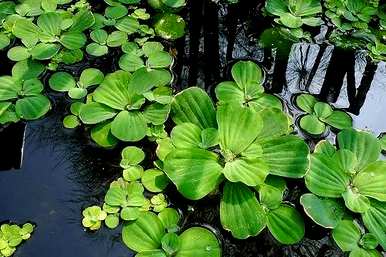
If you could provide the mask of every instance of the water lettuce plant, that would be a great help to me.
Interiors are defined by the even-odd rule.
[[[86,96],[88,92],[87,89],[92,86],[96,86],[100,84],[104,79],[104,75],[99,69],[93,68],[88,68],[83,70],[77,82],[74,77],[68,72],[57,72],[52,75],[49,80],[48,83],[51,89],[61,92],[67,92],[70,98],[75,99],[80,99]]]
[[[258,111],[252,108],[245,107],[238,103],[219,103],[216,109],[212,101],[204,91],[196,87],[192,87],[177,94],[172,104],[172,119],[177,124],[173,129],[166,144],[160,144],[157,151],[163,162],[163,170],[184,197],[193,200],[201,199],[216,189],[225,180],[224,192],[221,205],[230,207],[225,211],[221,212],[221,220],[224,228],[231,231],[236,238],[245,238],[256,235],[265,227],[264,212],[257,203],[256,193],[248,187],[262,186],[269,174],[283,177],[300,178],[304,176],[308,168],[308,146],[302,139],[291,134],[291,122],[287,115],[278,108],[265,108]],[[247,81],[252,81],[248,76],[256,74],[245,72],[244,77]],[[239,226],[240,219],[249,226]],[[301,236],[294,240],[290,242],[300,240]],[[292,216],[291,210],[286,214]],[[280,240],[285,243],[287,239]]]
[[[334,240],[340,248],[345,252],[350,252],[349,257],[379,257],[383,256],[375,249],[378,245],[378,241],[374,235],[370,233],[364,233],[362,228],[355,220],[345,219],[340,221],[337,226],[333,229],[332,236]]]
[[[124,54],[120,57],[119,62],[119,67],[123,70],[131,72],[134,72],[138,70],[138,73],[143,73],[142,68],[153,69],[158,69],[169,68],[173,62],[173,58],[168,52],[164,51],[164,47],[161,43],[153,41],[146,41],[140,49],[137,43],[133,42],[122,47]]]
[[[320,135],[326,132],[327,128],[327,125],[337,129],[344,129],[352,127],[352,117],[343,111],[338,110],[334,110],[328,103],[320,102],[313,96],[309,94],[301,94],[296,97],[296,104],[298,108],[307,114],[301,116],[299,124],[301,129],[312,135]]]
[[[51,104],[48,98],[42,94],[44,88],[43,84],[38,78],[44,71],[44,66],[37,62],[29,60],[25,60],[16,63],[13,67],[11,76],[0,76],[0,123],[2,124],[19,121],[20,119],[27,120],[35,120],[45,115],[51,109]]]
[[[234,81],[225,81],[218,84],[215,90],[216,96],[220,103],[233,103],[248,107],[258,111],[264,108],[276,108],[281,110],[283,108],[282,103],[279,98],[271,94],[264,93],[264,87],[262,86],[265,80],[264,71],[255,63],[251,61],[240,61],[232,66],[231,74]]]
[[[221,257],[221,248],[218,240],[213,232],[203,227],[192,227],[185,230],[180,234],[169,229],[177,227],[180,222],[180,215],[173,209],[165,209],[157,215],[151,212],[143,213],[135,222],[129,223],[125,223],[122,230],[122,237],[125,244],[131,249],[139,253],[135,256],[142,257],[154,256],[165,257],[175,256],[178,257],[193,257],[197,256],[210,257]]]
[[[276,17],[275,22],[290,29],[292,35],[298,38],[306,38],[310,37],[302,30],[303,25],[315,27],[319,26],[323,23],[320,15],[322,12],[322,8],[320,0],[309,0],[305,1],[301,0],[266,0],[265,10],[268,14]]]
[[[143,68],[136,71],[133,75],[124,71],[117,71],[108,75],[98,88],[92,94],[92,100],[81,106],[79,115],[80,119],[84,124],[91,125],[99,125],[98,130],[100,133],[100,126],[108,128],[102,132],[104,136],[100,139],[106,139],[112,136],[120,140],[133,142],[141,140],[146,136],[149,124],[160,125],[164,123],[168,117],[170,109],[170,104],[165,99],[171,95],[171,90],[167,87],[171,80],[171,75],[169,71],[157,69],[150,70]],[[116,143],[112,140],[96,141],[104,146],[111,142],[110,146]]]
[[[102,221],[106,219],[107,215],[107,213],[98,206],[91,206],[82,211],[82,216],[83,214],[82,225],[86,228],[87,228],[91,230],[97,230],[101,227],[102,223]]]
[[[13,255],[17,248],[23,241],[28,240],[33,232],[35,226],[29,223],[25,223],[23,226],[19,226],[14,224],[2,224],[0,227],[0,257],[8,257]]]
[[[378,10],[379,1],[354,0],[350,1],[344,0],[327,0],[323,3],[327,9],[325,14],[330,20],[338,29],[342,31],[346,31],[356,29],[360,29],[365,30],[367,29],[372,18],[377,14]]]
[[[154,28],[156,35],[168,40],[175,40],[184,36],[185,34],[185,30],[186,24],[183,18],[179,15],[171,13],[164,13],[166,14],[161,14],[156,17],[155,16]]]
[[[382,247],[386,247],[385,235],[386,227],[383,221],[386,217],[386,199],[385,174],[386,162],[383,160],[378,160],[381,151],[380,144],[377,138],[366,132],[359,131],[352,129],[348,129],[340,132],[337,136],[337,142],[338,148],[334,147],[329,141],[322,141],[316,146],[315,150],[310,159],[310,168],[305,177],[305,182],[308,189],[318,197],[332,199],[328,200],[318,199],[309,195],[301,200],[307,214],[311,216],[319,224],[326,227],[333,228],[337,225],[344,214],[344,208],[337,206],[335,199],[342,199],[346,208],[352,212],[361,214],[363,222],[366,227],[377,239]]]

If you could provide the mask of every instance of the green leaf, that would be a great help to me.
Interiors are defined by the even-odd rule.
[[[124,207],[121,211],[120,216],[123,220],[128,221],[137,220],[140,215],[140,211],[138,207]]]
[[[342,170],[336,160],[323,154],[319,153],[315,153],[311,155],[311,160],[310,169],[305,176],[305,180],[307,188],[313,193],[320,196],[325,197],[340,198],[342,193],[346,192],[346,189],[350,182],[350,178],[349,174]]]
[[[33,58],[33,59],[40,60],[46,60],[50,59],[56,55],[59,51],[60,49],[60,45],[58,44],[53,44],[39,43],[30,51],[32,52],[30,52]]]
[[[119,67],[124,70],[126,71],[133,72],[139,69],[144,67],[144,63],[141,57],[136,55],[136,54],[131,53],[129,54],[125,54],[120,57],[119,62]]]
[[[156,17],[156,20],[154,24],[154,28],[157,35],[165,39],[170,40],[175,40],[184,36],[185,32],[185,29],[186,25],[184,20],[181,16],[174,14],[170,13],[166,13]]]
[[[169,115],[170,109],[170,105],[165,105],[157,103],[152,103],[146,107],[143,113],[144,117],[148,122],[148,123],[152,123],[154,125],[162,125],[167,119]]]
[[[97,29],[90,32],[90,38],[95,42],[99,44],[105,44],[107,41],[108,34],[105,30],[101,29]]]
[[[36,79],[31,79],[24,81],[22,88],[22,92],[19,93],[20,95],[25,96],[33,96],[40,95],[40,94],[43,90],[44,86],[42,82],[39,79],[35,78]]]
[[[229,181],[234,182],[241,182],[249,186],[256,186],[262,184],[268,174],[269,169],[266,163],[259,159],[252,160],[244,159],[235,159],[225,163],[225,166],[222,172]]]
[[[105,148],[111,148],[115,146],[118,142],[118,139],[113,136],[110,130],[111,126],[111,122],[102,122],[104,123],[100,123],[91,129],[91,138],[99,145]]]
[[[167,186],[169,182],[169,180],[167,176],[161,171],[156,169],[151,169],[145,171],[141,179],[141,181],[145,188],[149,191],[155,193],[162,192]]]
[[[55,72],[49,79],[49,84],[50,88],[56,91],[62,92],[66,92],[75,87],[76,86],[76,82],[72,75],[66,72]]]
[[[79,115],[80,120],[84,123],[87,124],[96,124],[110,119],[116,116],[117,112],[109,107],[105,105],[98,103],[94,102],[90,102],[90,103],[85,104],[81,107]]]
[[[99,69],[93,68],[88,68],[84,70],[83,70],[80,76],[79,81],[79,86],[83,88],[86,88],[90,86],[98,85],[103,82],[104,78],[104,74]]]
[[[86,97],[86,96],[88,92],[86,89],[82,88],[74,87],[76,88],[71,88],[68,92],[69,97],[73,99],[77,99],[75,100],[81,99],[85,97]]]
[[[283,0],[268,0],[266,3],[265,9],[270,13],[274,15],[279,16],[283,14],[288,12],[288,8],[287,5],[288,5],[287,1]]]
[[[19,117],[24,119],[27,120],[34,120],[39,118],[45,115],[51,108],[51,104],[49,100],[46,96],[40,95],[36,96],[32,96],[20,99],[16,102],[16,112]]]
[[[121,153],[122,160],[124,160],[126,165],[137,165],[141,163],[145,158],[145,154],[142,149],[139,148],[134,146],[128,146],[123,149]]]
[[[61,30],[62,19],[60,15],[61,14],[59,14],[55,12],[47,12],[49,13],[44,13],[39,16],[37,20],[37,24],[43,31],[44,32],[49,34],[49,36],[55,36],[60,34]]]
[[[112,108],[119,110],[125,110],[127,106],[130,102],[130,98],[128,90],[128,86],[130,79],[130,75],[126,72],[114,72],[106,77],[102,84],[94,91],[93,99],[98,102],[106,105]]]
[[[385,235],[386,231],[386,205],[384,202],[380,202],[375,200],[371,200],[371,207],[366,212],[362,214],[362,218],[364,223],[366,227],[371,233],[375,235],[383,249],[386,249],[386,239],[384,235]]]
[[[17,37],[21,39],[22,39],[23,44],[27,46],[27,47],[31,47],[35,45],[38,41],[38,39],[39,33],[38,35],[39,28],[29,20],[25,19],[17,19],[14,24],[12,28],[12,33]]]
[[[364,168],[368,164],[377,160],[380,154],[380,144],[376,137],[368,133],[355,130],[351,129],[349,130],[344,130],[338,134],[337,138],[338,144],[341,149],[346,149],[352,151],[356,156],[358,161],[357,170]]]
[[[108,47],[104,45],[101,45],[97,43],[91,43],[86,46],[86,52],[91,55],[94,56],[99,57],[107,54],[108,52]]]
[[[127,181],[135,181],[141,178],[144,172],[143,168],[142,167],[138,165],[133,165],[135,166],[130,166],[124,168],[122,176]]]
[[[235,156],[239,154],[249,146],[256,138],[263,126],[262,121],[259,115],[255,111],[235,105],[228,104],[226,105],[222,105],[218,107],[217,112],[218,131],[219,135],[221,150],[229,150]]]
[[[333,199],[324,198],[320,198],[312,194],[305,194],[300,197],[300,202],[303,207],[306,214],[316,223],[321,226],[325,228],[335,228],[342,219],[345,213],[344,206],[339,202]]]
[[[27,48],[19,46],[17,46],[9,49],[7,53],[7,57],[11,60],[16,62],[28,59],[30,56],[31,55],[29,50]]]
[[[351,220],[342,220],[333,230],[333,231],[332,235],[334,240],[340,248],[344,251],[351,251],[357,248],[358,243],[361,238],[361,232],[357,224],[356,224]]]
[[[294,16],[293,14],[289,13],[285,13],[281,15],[280,16],[280,23],[289,28],[294,28],[292,29],[300,28],[303,24],[301,17]]]
[[[106,226],[111,229],[116,229],[114,228],[118,227],[119,223],[119,217],[115,214],[110,214],[106,216],[105,222]]]
[[[328,140],[320,140],[315,147],[314,152],[315,153],[320,153],[330,157],[333,157],[336,151],[335,145],[334,147]]]
[[[308,115],[306,115],[301,117],[300,122],[300,127],[308,133],[312,135],[319,135],[323,134],[326,130],[326,128],[325,124],[318,119],[318,117],[312,114]]]
[[[167,256],[163,250],[149,250],[151,251],[147,251],[141,252],[136,254],[135,257],[167,257]]]
[[[317,14],[322,12],[322,9],[320,1],[314,0],[303,0],[301,1],[294,1],[291,3],[290,1],[290,9],[295,15],[302,16],[308,16]]]
[[[25,60],[23,61],[18,62],[13,66],[12,71],[12,75],[14,79],[25,80],[36,78],[40,76],[43,72],[45,70],[45,66],[39,62],[38,62],[31,60]]]
[[[173,255],[177,253],[180,249],[181,245],[181,241],[177,234],[173,233],[167,233],[167,234],[163,236],[162,241],[161,239],[162,249],[169,255]]]
[[[64,127],[67,128],[72,129],[78,127],[80,124],[78,117],[74,115],[68,115],[64,118],[63,123]]]
[[[145,55],[148,56],[152,54],[163,51],[164,49],[163,45],[159,42],[154,41],[146,41],[142,47],[142,49]]]
[[[154,53],[148,55],[147,66],[149,66],[151,68],[166,68],[168,67],[172,64],[173,60],[172,56],[167,52],[163,51],[158,52]]]
[[[370,233],[367,233],[363,235],[359,243],[361,245],[366,249],[375,249],[378,245],[379,244],[377,239],[374,235]]]
[[[142,139],[146,136],[147,127],[146,120],[140,112],[135,112],[121,111],[115,118],[112,123],[111,127],[111,131],[114,136],[123,141],[127,141],[134,142],[138,141]]]
[[[132,76],[129,87],[134,90],[137,94],[142,94],[150,90],[155,87],[164,86],[170,84],[171,80],[172,80],[170,72],[166,70],[161,69],[157,69],[149,70],[146,68],[139,68],[141,69],[135,71]]]
[[[313,96],[308,94],[302,94],[296,97],[296,105],[302,110],[310,114],[312,114],[314,109],[315,104],[317,103],[317,99]]]
[[[0,33],[0,50],[4,49],[5,48],[10,45],[10,40],[8,36],[6,34]]]
[[[233,79],[234,79],[240,89],[246,90],[248,93],[248,88],[252,86],[254,86],[253,87],[262,85],[264,81],[264,75],[262,69],[255,63],[251,61],[240,61],[233,65],[233,66],[231,71]]]
[[[352,251],[349,256],[350,257],[382,257],[382,255],[376,250],[371,250],[363,249],[358,247]]]
[[[140,24],[137,19],[130,17],[124,17],[117,22],[115,26],[118,30],[125,32],[130,35],[131,34],[135,33],[140,28]]]
[[[90,10],[81,10],[75,14],[72,19],[73,21],[73,23],[70,29],[71,32],[77,32],[79,33],[84,31],[92,26],[95,22],[95,18],[93,14]]]
[[[286,184],[284,179],[279,177],[272,176],[268,176],[264,182],[263,184],[258,187],[259,197],[260,203],[269,209],[275,209],[279,207],[283,199],[285,190],[286,190]]]
[[[240,183],[234,183],[226,182],[224,188],[223,196],[220,205],[220,215],[221,223],[224,229],[231,231],[233,237],[240,239],[244,239],[258,234],[265,228],[267,219],[263,209],[259,204],[253,191],[246,186]]]
[[[176,149],[169,153],[166,158],[164,164],[164,170],[167,175],[177,187],[178,191],[185,197],[192,200],[197,200],[202,198],[215,189],[222,179],[222,167],[218,162],[218,156],[211,152],[201,149],[195,149]]]
[[[352,120],[351,116],[346,113],[342,111],[333,111],[333,113],[328,117],[324,119],[324,123],[325,122],[331,126],[338,129],[347,129],[352,127]]]
[[[63,46],[67,48],[67,49],[74,50],[82,48],[85,44],[87,40],[85,34],[78,32],[66,32],[65,34],[64,32],[60,38],[60,42]]]
[[[275,209],[268,212],[267,227],[274,237],[276,239],[283,244],[294,244],[298,242],[303,238],[305,233],[305,229],[304,222],[302,217],[296,209],[288,205],[282,204],[280,207]]]
[[[385,184],[386,178],[386,161],[378,161],[370,164],[358,173],[354,178],[352,184],[358,191],[362,195],[367,196],[376,199],[380,201],[386,201],[386,188]]]
[[[217,129],[213,128],[208,128],[201,131],[201,146],[204,148],[208,148],[213,147],[219,144],[218,132]]]
[[[41,4],[43,9],[48,12],[54,12],[56,10],[57,6],[57,1],[55,0],[42,0]]]
[[[193,227],[184,231],[180,236],[181,243],[180,250],[177,252],[176,257],[194,257],[198,256],[203,257],[221,257],[221,249],[219,241],[213,233],[207,229],[200,227]]]
[[[332,108],[329,104],[321,102],[317,102],[314,106],[314,112],[317,117],[321,119],[324,119],[328,117],[333,113],[333,109]]]
[[[201,143],[201,134],[202,130],[199,127],[192,123],[183,123],[180,125],[178,125],[173,128],[170,135],[173,145],[178,148],[199,148]]]
[[[123,5],[118,4],[114,6],[110,6],[105,9],[105,17],[112,19],[118,19],[123,17],[127,15],[128,13],[128,9]]]
[[[176,95],[172,104],[172,112],[171,116],[173,120],[177,125],[186,122],[190,122],[204,129],[207,128],[217,128],[216,115],[215,109],[212,101],[205,91],[199,88],[195,87],[190,87]]]
[[[122,45],[127,41],[128,37],[127,33],[120,31],[114,31],[108,36],[107,41],[107,45],[110,47],[118,47]]]
[[[158,217],[161,221],[164,227],[170,232],[175,232],[177,231],[179,227],[179,223],[181,218],[181,216],[177,210],[170,208],[165,208],[165,209],[161,211],[158,215]]]
[[[279,109],[267,108],[259,112],[262,119],[263,128],[258,135],[256,139],[257,142],[263,141],[272,138],[279,136],[286,135],[292,132],[291,125],[291,121],[289,117],[282,111]]]
[[[159,218],[154,213],[148,212],[144,212],[136,221],[132,222],[125,223],[123,226],[122,235],[123,241],[127,247],[134,251],[139,252],[154,250],[159,249],[161,245],[161,240],[164,234],[165,234],[165,230]]]
[[[261,143],[261,145],[263,152],[263,159],[268,165],[270,174],[287,177],[294,178],[298,178],[303,177],[306,173],[309,165],[308,156],[309,152],[309,148],[307,144],[300,138],[296,136],[292,135],[286,135],[288,136],[283,136],[266,140]]]

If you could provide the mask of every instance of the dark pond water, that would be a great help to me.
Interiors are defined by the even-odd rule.
[[[0,222],[7,221],[19,223],[30,221],[36,224],[37,228],[31,239],[18,249],[14,257],[114,257],[133,256],[121,242],[119,228],[113,231],[104,229],[96,233],[86,233],[81,226],[81,210],[87,206],[100,203],[109,183],[120,174],[119,164],[119,150],[109,151],[98,149],[88,141],[87,136],[82,130],[70,131],[63,128],[61,122],[67,103],[52,93],[55,108],[45,119],[29,123],[15,125],[0,130],[1,151],[0,162],[0,207]],[[280,95],[288,104],[290,112],[296,113],[291,105],[291,96],[302,91],[310,92],[340,108],[344,108],[352,114],[355,127],[372,131],[377,135],[386,131],[386,63],[375,65],[366,61],[365,53],[356,53],[339,50],[325,44],[296,44],[284,55],[260,48],[257,43],[260,34],[271,22],[256,14],[262,3],[248,0],[236,8],[216,5],[209,1],[195,0],[184,13],[189,24],[186,38],[176,43],[177,54],[175,90],[180,90],[189,86],[198,85],[212,93],[216,83],[229,77],[229,67],[236,59],[252,59],[264,65],[267,75],[267,91]],[[328,231],[321,229],[306,219],[306,238],[297,245],[285,247],[280,245],[265,231],[257,237],[242,241],[234,239],[220,227],[218,213],[219,195],[197,202],[188,202],[179,197],[174,188],[170,187],[168,191],[171,202],[184,212],[187,227],[193,224],[206,224],[217,230],[223,243],[224,257],[275,257],[279,256],[304,257],[344,256],[329,239]],[[301,182],[293,180],[288,183],[292,192],[287,198],[295,204],[305,189]],[[98,59],[94,64],[108,72],[116,58]],[[72,70],[76,73],[86,62]],[[149,145],[149,153],[155,145]],[[1,73],[7,72],[2,66]]]

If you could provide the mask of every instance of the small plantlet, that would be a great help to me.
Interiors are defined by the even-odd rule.
[[[35,226],[29,223],[27,223],[22,226],[20,226],[12,224],[2,224],[0,227],[0,256],[3,257],[7,257],[12,256],[15,252],[17,248],[23,241],[28,240],[33,232]]]
[[[50,88],[56,91],[63,92],[67,92],[70,98],[78,100],[84,98],[88,92],[88,88],[93,86],[97,86],[103,82],[104,78],[104,74],[100,70],[93,68],[88,68],[83,70],[77,82],[74,77],[70,74],[66,72],[57,72],[52,75],[49,80],[49,84]]]
[[[325,227],[334,228],[343,216],[344,212],[333,200],[335,198],[343,198],[345,207],[352,212],[361,214],[364,223],[366,227],[379,241],[384,249],[386,245],[386,239],[384,235],[386,231],[386,227],[381,221],[386,219],[385,213],[386,207],[386,197],[385,176],[386,162],[378,159],[380,155],[381,149],[379,140],[371,134],[364,132],[350,129],[341,131],[337,136],[337,141],[338,149],[327,141],[321,141],[316,147],[314,152],[311,156],[310,168],[305,177],[306,187],[314,194],[320,197],[327,198],[334,198],[331,200],[323,200],[310,195],[303,196],[301,201],[308,215],[319,224]]]
[[[48,98],[42,94],[44,87],[42,82],[38,78],[44,71],[44,67],[42,64],[29,60],[25,60],[15,64],[12,69],[12,76],[0,76],[0,124],[4,124],[12,122],[16,122],[20,120],[35,120],[40,118],[46,114],[51,108],[51,104]]]
[[[311,38],[308,34],[303,31],[302,27],[305,25],[315,27],[319,26],[323,23],[320,14],[322,13],[322,9],[321,2],[318,0],[303,1],[301,0],[287,1],[283,0],[267,0],[265,7],[266,12],[271,15],[276,17],[275,20],[276,23],[289,29],[292,35],[298,38]]]
[[[83,214],[83,218],[82,223],[84,227],[89,229],[92,230],[97,230],[101,228],[102,222],[106,219],[107,215],[107,213],[98,206],[92,206],[87,208],[81,213]]]
[[[344,112],[339,110],[335,110],[328,104],[323,102],[319,102],[314,96],[307,94],[302,94],[296,97],[296,103],[297,107],[306,113],[305,115],[301,116],[300,121],[300,128],[308,133],[312,135],[320,135],[325,133],[327,129],[327,125],[337,129],[344,129],[352,127],[352,118],[348,114]]]

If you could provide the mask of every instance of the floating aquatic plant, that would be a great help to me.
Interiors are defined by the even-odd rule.
[[[50,88],[56,91],[63,92],[67,92],[71,99],[80,99],[86,96],[88,92],[87,89],[92,86],[96,86],[102,83],[104,79],[104,75],[99,69],[93,68],[88,68],[83,70],[77,82],[72,75],[67,72],[57,72],[52,75],[49,80],[49,84]]]
[[[25,223],[23,226],[19,226],[14,224],[2,224],[0,227],[0,256],[3,257],[8,257],[13,255],[17,248],[23,241],[28,240],[33,232],[35,226],[29,223]]]
[[[196,200],[201,199],[216,189],[220,183],[226,180],[222,204],[231,208],[221,212],[221,219],[224,227],[232,232],[236,238],[245,238],[256,235],[267,225],[262,218],[265,214],[257,204],[256,194],[248,187],[254,187],[262,185],[269,174],[286,177],[299,178],[304,176],[308,167],[308,147],[303,140],[296,136],[292,135],[291,122],[287,115],[278,108],[264,108],[257,111],[253,108],[246,107],[239,103],[220,103],[216,110],[213,103],[209,97],[203,90],[193,87],[183,91],[176,96],[172,105],[172,118],[177,125],[172,131],[169,140],[163,140],[157,151],[163,163],[163,169],[185,198]],[[243,77],[248,81],[255,81],[249,77],[256,74],[246,69]],[[236,220],[240,221],[240,217],[246,217],[245,223],[249,226],[238,226]],[[232,198],[232,203],[226,195],[239,195]],[[294,242],[295,240],[283,239],[282,242]],[[300,240],[301,236],[295,239]],[[230,215],[235,213],[239,215]]]
[[[314,196],[310,195],[303,196],[301,201],[307,213],[319,224],[325,227],[332,228],[336,227],[345,212],[334,199],[343,199],[344,206],[351,211],[362,215],[363,222],[367,228],[379,241],[383,248],[386,248],[386,243],[384,235],[386,231],[386,225],[381,221],[386,219],[385,213],[386,205],[385,177],[386,161],[378,160],[381,151],[380,144],[377,138],[368,133],[351,129],[344,130],[338,134],[337,139],[338,149],[327,141],[322,141],[316,146],[315,150],[310,159],[310,168],[305,177],[306,186],[311,192],[319,197],[333,199],[329,200],[320,199]]]
[[[362,228],[360,227],[358,223],[352,220],[342,220],[333,230],[332,236],[334,240],[341,249],[345,252],[350,252],[350,257],[358,257],[363,256],[380,257],[382,256],[376,249],[378,242],[374,235],[370,233],[364,233]]]
[[[334,128],[339,129],[352,128],[352,118],[348,114],[343,111],[338,110],[334,110],[328,103],[320,102],[313,96],[308,94],[302,94],[296,97],[296,106],[307,114],[301,116],[300,121],[300,128],[312,135],[320,135],[326,132],[327,126],[328,125]]]
[[[50,110],[51,106],[49,99],[41,93],[44,88],[43,84],[38,77],[44,72],[44,66],[34,61],[29,60],[25,60],[15,64],[12,69],[12,76],[0,76],[0,123],[3,124],[11,122],[16,122],[21,119],[26,120],[34,120],[42,117]]]
[[[322,8],[320,0],[307,0],[309,1],[297,0],[290,1],[284,0],[267,0],[266,2],[265,9],[267,13],[276,17],[275,22],[290,29],[292,35],[298,38],[309,38],[310,36],[305,33],[302,28],[305,25],[314,27],[322,25],[322,20],[320,16],[322,12]]]
[[[167,86],[171,80],[171,75],[169,71],[156,69],[150,70],[143,68],[132,75],[123,71],[117,71],[108,75],[102,83],[92,94],[92,101],[88,102],[81,107],[79,117],[84,124],[93,125],[97,124],[109,128],[104,131],[104,138],[108,138],[110,133],[119,140],[126,141],[138,141],[142,139],[146,136],[149,124],[160,125],[164,123],[168,117],[171,105],[163,99],[171,95],[171,91]],[[96,142],[102,145],[108,145],[108,141],[104,140],[104,142]],[[109,140],[114,145],[114,141]]]
[[[264,93],[264,88],[262,85],[265,79],[263,70],[258,65],[251,61],[241,61],[232,66],[232,72],[231,70],[233,81],[225,81],[217,85],[216,90],[216,97],[220,103],[234,103],[249,107],[257,111],[258,111],[264,108],[273,108],[282,109],[282,103],[275,95]]]

